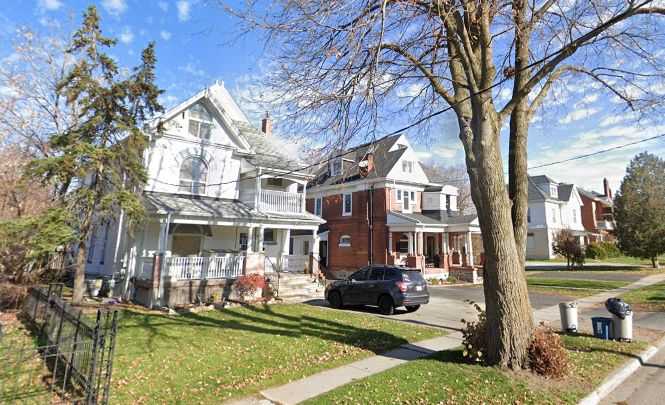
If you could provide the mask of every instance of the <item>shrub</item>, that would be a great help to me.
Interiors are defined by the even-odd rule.
[[[266,282],[264,276],[254,273],[255,274],[244,275],[237,278],[234,284],[234,286],[240,299],[245,302],[247,298],[254,296],[257,290],[265,288]]]
[[[555,236],[552,246],[554,253],[562,256],[567,259],[567,267],[569,270],[577,264],[581,267],[584,264],[585,252],[579,242],[577,237],[573,235],[572,231],[567,229],[561,229]]]
[[[604,248],[604,246],[599,243],[595,242],[593,242],[586,247],[586,251],[585,252],[588,257],[592,259],[602,260],[607,258],[607,253]]]
[[[18,309],[22,304],[27,295],[27,287],[23,285],[18,285],[4,282],[0,282],[0,310],[14,309]]]
[[[487,332],[486,313],[479,305],[471,301],[467,301],[477,310],[478,321],[467,321],[463,319],[461,321],[464,325],[462,329],[463,341],[463,355],[469,362],[476,363],[485,362],[485,358],[487,351]]]
[[[608,258],[613,258],[622,256],[622,253],[616,243],[612,242],[600,242],[600,244],[603,248],[606,253]]]
[[[447,279],[447,282],[452,283],[456,283],[458,281],[456,277],[451,275],[449,275]]]
[[[529,347],[529,362],[531,370],[535,373],[550,378],[559,378],[564,376],[568,371],[569,364],[568,355],[562,343],[559,335],[555,333],[552,329],[542,324],[534,330],[531,343]]]

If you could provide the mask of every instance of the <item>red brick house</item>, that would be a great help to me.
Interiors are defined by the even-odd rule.
[[[306,210],[324,218],[327,223],[320,228],[321,245],[319,251],[329,276],[342,277],[368,264],[401,264],[422,269],[427,277],[447,277],[451,270],[468,269],[465,278],[477,279],[468,271],[481,262],[482,246],[477,215],[460,215],[456,202],[458,191],[456,187],[430,182],[415,153],[404,135],[395,135],[351,150],[318,169],[315,179],[308,185]]]
[[[613,201],[612,193],[608,181],[605,177],[603,180],[603,195],[594,191],[579,189],[583,204],[581,212],[582,222],[585,229],[589,234],[587,243],[598,241],[610,241],[614,240],[615,224],[613,213]]]

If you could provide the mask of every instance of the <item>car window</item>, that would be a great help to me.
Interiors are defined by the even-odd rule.
[[[349,278],[349,279],[357,281],[362,281],[367,280],[367,278],[369,270],[368,268],[364,268],[352,274]]]
[[[384,268],[382,267],[373,267],[371,271],[370,280],[383,280],[384,278]]]
[[[420,282],[424,281],[422,274],[418,271],[405,271],[404,274],[404,281],[409,282],[409,281],[416,282]]]
[[[384,280],[397,281],[401,281],[402,279],[401,272],[394,268],[390,268],[390,267],[385,269],[385,271]]]

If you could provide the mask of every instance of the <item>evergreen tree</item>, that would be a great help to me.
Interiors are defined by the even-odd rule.
[[[84,270],[88,253],[87,243],[96,226],[114,220],[122,209],[130,222],[140,220],[144,212],[140,194],[141,187],[146,182],[146,173],[143,164],[143,152],[147,144],[147,138],[139,127],[156,112],[163,110],[157,99],[161,92],[154,83],[156,62],[154,43],[150,43],[142,52],[142,62],[128,74],[122,74],[115,61],[103,51],[115,45],[116,41],[103,35],[96,8],[92,6],[84,12],[82,25],[74,34],[68,52],[75,58],[76,62],[57,88],[72,109],[78,112],[77,124],[51,137],[49,144],[54,152],[53,156],[35,161],[33,167],[35,173],[56,184],[63,204],[76,214],[77,250],[73,302],[81,302],[84,291]]]
[[[622,181],[619,192],[615,200],[615,216],[617,224],[617,235],[620,249],[629,255],[643,258],[650,259],[654,268],[659,268],[658,255],[665,253],[665,160],[654,155],[645,152],[636,156],[629,164],[626,175]]]

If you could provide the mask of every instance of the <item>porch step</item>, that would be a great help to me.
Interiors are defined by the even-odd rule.
[[[277,278],[276,276],[272,278],[272,284],[277,290],[277,296],[281,299],[288,302],[301,302],[313,299],[319,299],[323,297],[324,286],[317,283],[308,275],[304,274],[290,273],[281,273],[279,279],[279,283],[277,283]]]

